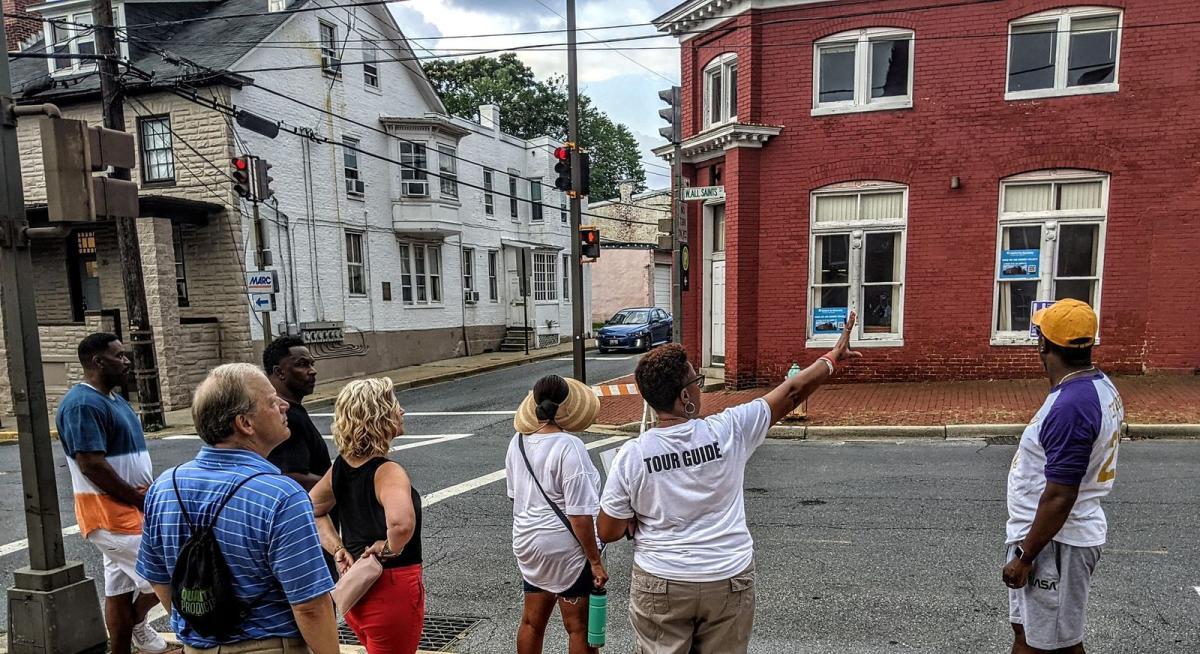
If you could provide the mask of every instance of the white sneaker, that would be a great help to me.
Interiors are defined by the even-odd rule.
[[[167,651],[169,647],[167,643],[150,625],[148,620],[134,626],[132,633],[132,643],[139,651],[145,654],[160,654]]]

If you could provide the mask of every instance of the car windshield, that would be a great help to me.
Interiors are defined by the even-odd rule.
[[[609,324],[619,325],[624,324],[643,324],[649,322],[649,311],[624,311],[614,315]]]

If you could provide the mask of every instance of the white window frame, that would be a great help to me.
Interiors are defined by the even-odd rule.
[[[733,53],[725,53],[713,58],[705,67],[703,73],[703,124],[705,129],[737,122],[737,111],[736,102],[731,102],[731,95],[737,91],[735,83],[731,82],[730,72],[737,67],[737,55]],[[721,86],[719,95],[721,106],[719,110],[720,120],[713,122],[712,117],[712,79],[719,74]]]
[[[366,267],[365,263],[366,253],[366,240],[364,232],[359,231],[345,230],[345,255],[347,274],[347,282],[346,287],[348,295],[355,297],[366,296],[369,285],[366,275]],[[354,277],[353,273],[356,268],[361,285],[361,290],[357,290],[351,287]],[[357,239],[358,259],[352,259],[351,242]]]
[[[821,39],[814,44],[813,74],[813,107],[811,115],[815,116],[874,111],[905,109],[913,107],[913,92],[916,51],[915,34],[912,30],[893,28],[867,28],[840,33]],[[871,94],[871,43],[878,41],[891,41],[896,40],[909,40],[908,86],[906,95],[872,99]],[[853,45],[855,49],[854,82],[854,96],[852,100],[820,103],[820,63],[823,50]]]
[[[83,54],[96,54],[95,30],[69,24],[65,25],[57,25],[47,21],[43,25],[43,42],[49,45],[44,50],[49,53],[78,55]],[[78,59],[47,59],[47,65],[50,73],[55,76],[67,76],[96,69],[96,61],[85,61]],[[49,19],[60,20],[76,24],[95,24],[90,9],[45,17]],[[114,22],[117,29],[124,26],[123,6],[118,5],[114,8]],[[128,47],[126,41],[118,36],[118,46],[122,57],[128,57]],[[53,36],[56,28],[64,32],[66,39],[55,44]],[[91,52],[81,52],[80,45],[89,44]]]
[[[563,225],[568,224],[569,218],[568,196],[564,193],[560,193],[559,203],[560,221]]]
[[[322,70],[323,74],[335,77],[341,77],[341,61],[338,54],[339,48],[337,26],[324,20],[318,19],[318,32],[320,45]],[[327,30],[329,35],[327,40],[326,36]]]
[[[499,251],[495,250],[488,250],[487,254],[488,260],[489,301],[496,304],[499,300]]]
[[[181,223],[172,222],[172,243],[174,256],[176,285],[179,307],[190,307],[190,294],[188,280],[186,258],[186,247],[184,242],[183,227]]]
[[[440,307],[444,305],[444,295],[442,285],[442,243],[412,241],[399,242],[399,249],[401,260],[401,303],[408,307]],[[412,289],[406,297],[405,289]],[[423,300],[420,295],[423,289],[425,296]],[[411,284],[406,282],[405,279],[412,279]]]
[[[428,148],[426,144],[401,141],[397,143],[399,148],[401,191],[401,197],[416,197],[421,198],[428,197],[430,192],[427,173],[428,159]]]
[[[892,283],[899,287],[894,320],[896,331],[885,333],[866,333],[861,319],[851,335],[851,344],[860,347],[903,347],[907,255],[907,229],[909,205],[909,189],[905,185],[880,181],[857,181],[830,185],[813,191],[810,195],[810,229],[808,295],[806,318],[807,348],[823,348],[837,342],[839,334],[814,334],[813,320],[818,288],[815,282],[819,277],[821,261],[815,256],[818,238],[822,236],[848,235],[850,244],[848,256],[848,312],[861,312],[863,289],[864,247],[867,234],[899,233],[900,237],[898,246],[899,266],[898,281]],[[894,219],[858,219],[817,223],[817,202],[820,197],[853,195],[857,197],[857,206],[861,209],[863,195],[902,192],[902,217]]]
[[[1021,174],[1001,180],[996,237],[996,252],[993,270],[994,284],[993,312],[991,322],[991,344],[998,346],[1027,346],[1036,344],[1036,339],[1031,337],[1028,331],[999,330],[1002,282],[1000,274],[1004,229],[1014,227],[1041,227],[1040,265],[1036,301],[1052,301],[1056,294],[1058,251],[1060,228],[1064,225],[1098,225],[1098,237],[1096,256],[1096,287],[1093,308],[1098,317],[1102,315],[1100,306],[1103,293],[1104,261],[1111,178],[1106,174],[1082,170],[1056,169]],[[1010,187],[1034,184],[1052,184],[1074,182],[1101,182],[1100,208],[1080,210],[1057,210],[1030,212],[1005,212],[1005,193]]]
[[[559,256],[557,252],[534,252],[532,256],[533,268],[533,286],[535,303],[544,304],[559,302],[558,286],[559,282],[557,269]]]
[[[562,291],[562,303],[569,303],[571,294],[571,255],[567,253],[563,253],[561,257],[562,273],[561,277],[563,286]]]
[[[493,220],[496,218],[495,213],[495,200],[494,195],[495,171],[485,167],[483,170],[483,198],[484,212],[486,217]]]
[[[441,199],[458,200],[459,196],[457,168],[457,151],[454,146],[446,144],[437,145],[439,164],[439,190]]]
[[[1112,7],[1072,7],[1056,9],[1023,17],[1009,23],[1005,75],[1005,100],[1016,100],[1119,92],[1120,68],[1124,12]],[[1114,77],[1114,81],[1109,83],[1079,86],[1067,86],[1072,21],[1076,19],[1117,17],[1117,38]],[[1050,23],[1057,21],[1057,33],[1055,65],[1055,82],[1051,88],[1016,91],[1009,91],[1013,36],[1014,28],[1036,24]]]
[[[375,42],[363,40],[363,79],[365,87],[369,90],[376,91],[381,90],[380,77],[380,70],[378,65],[379,55],[379,48]]]
[[[347,197],[354,199],[363,199],[365,195],[365,183],[357,150],[353,149],[360,146],[359,139],[351,137],[343,137],[343,170]]]
[[[169,114],[143,117],[138,122],[138,140],[140,148],[139,162],[141,166],[141,175],[143,183],[152,184],[168,184],[176,181],[176,170],[173,149],[173,133],[171,127],[171,118]],[[166,166],[169,172],[166,176],[152,176],[151,171],[158,166]],[[147,133],[147,128],[160,124],[164,130],[152,133]],[[164,147],[150,147],[157,138]],[[162,161],[152,161],[153,155],[158,155],[162,157]]]
[[[544,214],[542,186],[542,178],[529,178],[530,196],[531,222],[541,223],[544,222]]]
[[[519,172],[509,169],[508,174],[509,184],[508,188],[509,202],[509,210],[510,216],[513,222],[519,222],[520,218],[519,209]]]
[[[462,248],[462,266],[463,288],[467,293],[475,290],[475,275],[474,260],[475,248]]]

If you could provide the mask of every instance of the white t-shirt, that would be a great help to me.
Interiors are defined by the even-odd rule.
[[[601,499],[601,509],[611,517],[637,520],[634,542],[634,562],[648,573],[670,580],[697,582],[725,580],[743,571],[753,561],[753,541],[746,525],[743,484],[746,462],[765,439],[771,423],[771,410],[762,399],[728,409],[703,420],[696,419],[672,427],[651,429],[623,446],[615,459]]]
[[[1119,393],[1106,375],[1097,373],[1076,378],[1054,388],[1025,430],[1009,471],[1007,490],[1008,518],[1006,543],[1022,542],[1031,529],[1040,499],[1048,481],[1069,486],[1078,486],[1078,496],[1066,522],[1054,537],[1055,541],[1078,547],[1098,546],[1106,543],[1107,523],[1100,501],[1113,488],[1124,410]]]
[[[513,501],[513,551],[524,579],[534,586],[553,593],[565,591],[578,580],[587,561],[581,546],[548,504],[531,477],[518,446],[521,435],[516,433],[510,442],[506,458],[507,493]],[[525,435],[525,450],[538,481],[549,496],[568,516],[595,516],[599,509],[600,476],[583,442],[573,434],[559,433]]]

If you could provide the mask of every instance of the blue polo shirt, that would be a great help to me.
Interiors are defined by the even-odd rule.
[[[176,611],[172,611],[171,626],[183,643],[197,649],[256,639],[301,637],[290,606],[303,603],[329,592],[334,586],[320,546],[309,495],[293,480],[281,474],[278,468],[257,454],[244,450],[204,447],[193,461],[178,466],[176,478],[185,508],[194,523],[209,524],[217,503],[240,481],[255,473],[271,473],[248,481],[234,496],[217,519],[215,533],[234,580],[234,591],[238,598],[252,604],[250,614],[240,627],[240,633],[223,644],[207,639],[189,628]],[[153,483],[146,497],[144,528],[136,571],[151,583],[169,585],[179,551],[191,533],[172,485],[172,470],[167,470]]]

